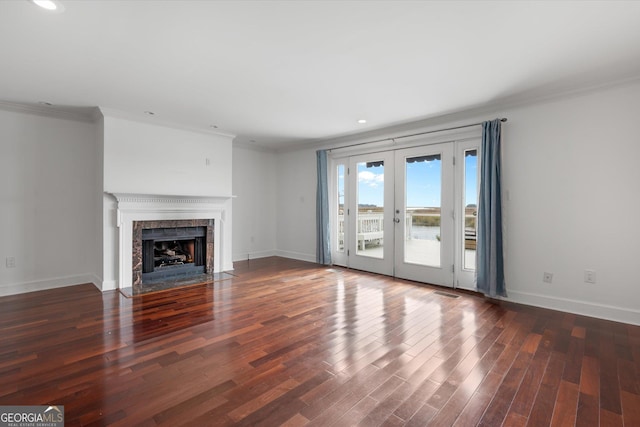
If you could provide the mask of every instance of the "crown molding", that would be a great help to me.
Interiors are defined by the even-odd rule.
[[[232,139],[236,137],[236,135],[218,130],[219,129],[201,128],[165,120],[158,118],[158,116],[149,116],[142,113],[135,113],[104,107],[98,107],[99,113],[104,117],[111,117],[142,123],[151,124],[157,126],[162,126],[180,130],[200,133],[210,135],[214,135]]]
[[[22,103],[6,101],[0,100],[0,110],[29,114],[45,117],[62,119],[90,123],[95,121],[97,107],[66,107],[51,105],[53,106],[46,106],[38,104]]]
[[[233,147],[241,148],[254,151],[266,153],[276,153],[277,151],[276,149],[271,147],[255,143],[247,142],[243,140],[234,139],[233,143]]]

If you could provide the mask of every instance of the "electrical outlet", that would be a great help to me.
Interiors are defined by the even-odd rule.
[[[548,283],[552,283],[553,275],[553,274],[548,272],[544,272],[543,275],[543,282]]]
[[[586,283],[595,284],[596,282],[596,271],[594,270],[585,270],[584,275],[584,282]]]
[[[6,267],[9,268],[16,268],[15,257],[11,256],[12,257],[6,257]]]

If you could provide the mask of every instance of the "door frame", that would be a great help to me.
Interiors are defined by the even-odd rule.
[[[456,238],[459,245],[454,245],[455,249],[455,266],[454,277],[455,283],[454,287],[468,290],[477,291],[476,280],[477,262],[475,270],[466,269],[464,262],[466,245],[465,238],[465,223],[466,207],[464,199],[465,195],[465,151],[472,149],[477,149],[477,191],[476,200],[479,200],[480,180],[480,166],[482,161],[481,154],[481,138],[456,141],[455,148],[455,156],[457,163],[456,167],[455,198]],[[477,229],[477,214],[476,216],[476,231]]]
[[[334,214],[337,210],[337,181],[335,172],[338,164],[348,165],[349,158],[353,156],[406,149],[416,147],[449,142],[454,144],[455,158],[459,163],[461,147],[465,147],[469,144],[478,144],[478,165],[480,165],[480,154],[481,130],[479,126],[469,128],[439,131],[433,133],[406,137],[402,137],[402,142],[398,143],[399,137],[395,139],[391,138],[387,140],[370,144],[356,141],[354,145],[329,149],[329,169],[328,178],[330,189],[329,195],[330,219],[332,233],[331,246],[333,264],[350,268],[357,268],[352,266],[346,248],[344,253],[337,252],[334,238],[337,222]],[[475,272],[470,273],[462,270],[461,265],[462,258],[460,250],[455,250],[454,261],[453,286],[476,291]],[[455,201],[455,216],[463,215],[461,191],[461,167],[456,164],[454,181]],[[460,240],[465,230],[457,224],[454,228],[456,242]],[[345,185],[345,201],[351,196],[349,186]],[[467,278],[471,277],[471,280],[461,280],[467,272]],[[390,275],[395,276],[395,270]]]
[[[396,222],[394,273],[396,277],[450,287],[454,286],[454,252],[456,241],[454,214],[455,177],[454,172],[454,142],[425,145],[402,149],[394,151],[396,171],[394,183]],[[405,259],[407,245],[406,232],[406,176],[407,158],[436,154],[440,156],[441,178],[440,195],[440,238],[439,243],[440,255],[439,266],[407,262]]]
[[[349,200],[345,199],[345,205],[347,209],[345,220],[348,226],[345,236],[345,245],[349,266],[351,268],[392,276],[394,275],[394,226],[393,217],[394,195],[393,180],[387,177],[394,177],[394,154],[391,150],[382,152],[371,153],[349,156],[345,187],[349,187]],[[360,247],[361,241],[360,237],[362,233],[358,232],[359,218],[359,188],[358,165],[363,163],[384,161],[383,201],[382,238],[382,258],[362,254]]]

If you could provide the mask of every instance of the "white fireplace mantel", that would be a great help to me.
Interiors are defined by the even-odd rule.
[[[119,193],[108,193],[115,197],[117,204],[117,226],[119,230],[118,256],[119,260],[119,274],[118,287],[123,288],[132,286],[132,255],[133,221],[208,219],[214,219],[214,252],[213,273],[233,270],[231,255],[231,201],[234,196],[195,196]]]

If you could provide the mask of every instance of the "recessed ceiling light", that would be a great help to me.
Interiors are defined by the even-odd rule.
[[[144,111],[144,114],[151,116],[155,115],[155,113],[151,111]]]
[[[367,120],[365,119],[359,119],[357,122],[357,123],[362,124],[366,124],[367,122]]]
[[[31,2],[44,9],[50,11],[56,11],[60,12],[64,9],[61,4],[57,1],[53,0],[31,0]]]

